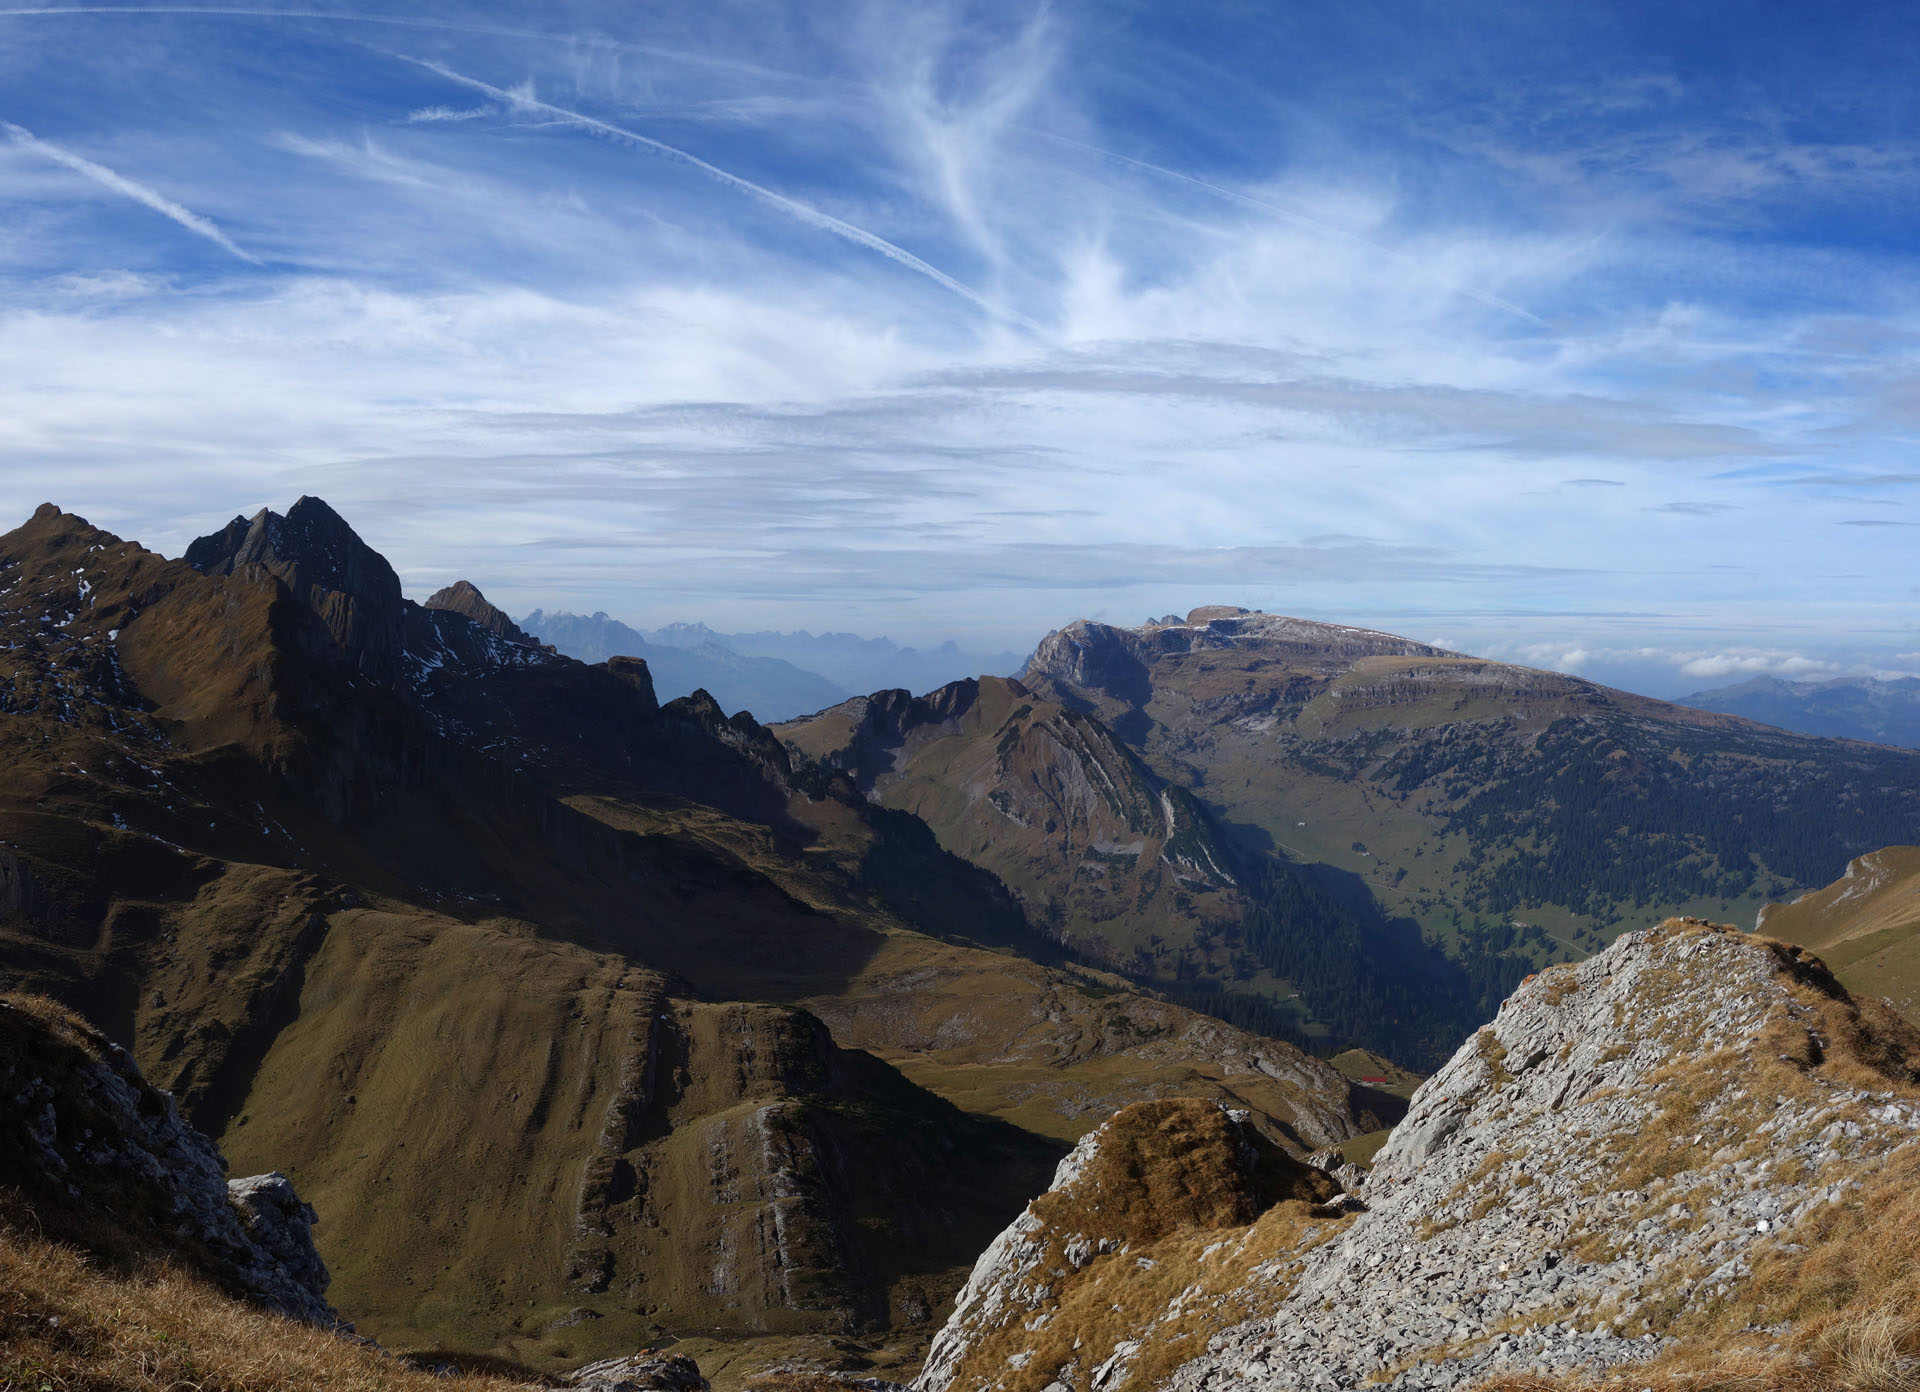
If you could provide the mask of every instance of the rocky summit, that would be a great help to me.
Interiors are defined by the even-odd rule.
[[[1688,919],[1626,936],[1591,960],[1535,976],[1427,1083],[1356,1192],[1331,1203],[1301,1181],[1264,1194],[1271,1206],[1248,1218],[1250,1155],[1235,1145],[1230,1115],[1209,1123],[1212,1139],[1165,1149],[1156,1168],[1133,1159],[1166,1119],[1138,1109],[1116,1116],[1064,1161],[1052,1187],[981,1258],[917,1385],[924,1392],[1076,1392],[1125,1388],[1448,1388],[1571,1377],[1634,1364],[1626,1386],[1659,1386],[1703,1357],[1768,1371],[1747,1386],[1868,1386],[1821,1379],[1861,1350],[1848,1342],[1912,1273],[1909,1187],[1920,1166],[1920,1035],[1884,1005],[1852,999],[1817,960],[1797,948]],[[1150,1226],[1129,1219],[1130,1208],[1169,1191],[1186,1197]],[[1109,1192],[1115,1170],[1140,1178],[1118,1203]]]

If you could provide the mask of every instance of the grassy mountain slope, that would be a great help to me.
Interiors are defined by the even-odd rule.
[[[1576,678],[1459,656],[1384,634],[1218,607],[1134,631],[1078,622],[1044,640],[1021,680],[1039,694],[1095,714],[1123,736],[1159,775],[1190,790],[1245,840],[1313,867],[1323,884],[1441,941],[1520,947],[1539,963],[1582,955],[1610,936],[1678,909],[1742,919],[1788,888],[1826,883],[1855,855],[1920,830],[1920,754],[1817,739],[1611,690]]]
[[[393,1343],[511,1352],[543,1368],[652,1343],[662,1331],[734,1338],[917,1337],[973,1252],[1057,1152],[1121,1093],[1194,1091],[1251,1105],[1272,1136],[1312,1148],[1373,1127],[1336,1073],[1289,1050],[1055,962],[1005,892],[939,848],[917,820],[870,806],[844,779],[799,790],[767,732],[700,699],[657,704],[644,664],[572,662],[462,612],[406,604],[391,571],[322,503],[309,499],[196,542],[195,565],[165,560],[49,507],[0,541],[0,634],[13,656],[0,695],[0,976],[80,1007],[245,1166],[288,1169],[322,1213],[319,1240],[342,1312]]]
[[[1856,858],[1835,883],[1787,902],[1768,905],[1762,910],[1759,927],[1767,933],[1816,951],[1846,986],[1857,994],[1886,998],[1909,1018],[1920,1022],[1920,846],[1893,846]]]
[[[1196,797],[1156,774],[1100,720],[1036,695],[1015,680],[984,678],[949,685],[922,698],[885,691],[776,728],[798,758],[845,774],[876,800],[922,818],[946,850],[994,875],[1011,889],[1036,924],[1079,954],[1242,1025],[1317,1046],[1363,1044],[1422,1063],[1438,1058],[1527,971],[1525,957],[1482,949],[1457,962],[1366,912],[1357,913],[1276,856],[1244,842],[1235,846]]]

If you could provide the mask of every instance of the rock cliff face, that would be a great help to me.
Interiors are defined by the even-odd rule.
[[[1226,1324],[1220,1278],[1245,1271],[1229,1257],[1189,1288],[1197,1251],[1204,1258],[1245,1240],[1255,1218],[1268,1234],[1333,1199],[1339,1189],[1327,1176],[1280,1153],[1246,1125],[1245,1114],[1190,1100],[1167,1100],[1130,1106],[1081,1141],[1060,1164],[1050,1189],[988,1247],[957,1299],[954,1314],[935,1340],[916,1386],[928,1392],[975,1386],[1044,1386],[1080,1375],[1077,1385],[1104,1386],[1124,1380],[1126,1367],[1139,1362],[1147,1343],[1137,1335],[1153,1324],[1162,1336],[1148,1361],[1164,1368],[1168,1352]]]
[[[861,697],[776,729],[803,758],[848,774],[873,800],[917,815],[933,829],[944,849],[993,873],[1013,891],[1036,926],[1090,958],[1149,979],[1227,968],[1244,912],[1236,857],[1189,793],[1161,782],[1099,721],[1034,695],[1011,679],[984,677],[954,683],[916,699],[902,689]]]
[[[263,508],[252,519],[234,518],[222,531],[197,539],[183,558],[202,574],[229,575],[255,567],[277,577],[319,615],[340,647],[364,667],[386,671],[403,641],[404,617],[402,587],[390,564],[354,533],[341,517],[319,498],[301,497],[284,516]]]
[[[1856,1001],[1801,950],[1692,920],[1624,937],[1595,958],[1534,977],[1424,1086],[1359,1191],[1364,1211],[1336,1219],[1271,1210],[1251,1225],[1216,1231],[1196,1222],[1182,1254],[1072,1245],[1077,1218],[1060,1220],[1119,1123],[1083,1142],[1045,1195],[983,1257],[918,1386],[927,1389],[1287,1388],[1456,1388],[1501,1375],[1536,1375],[1675,1357],[1709,1335],[1739,1342],[1743,1325],[1769,1325],[1756,1345],[1791,1343],[1795,1317],[1832,1315],[1832,1302],[1804,1311],[1785,1298],[1862,1217],[1863,1187],[1920,1159],[1920,1036],[1887,1008]],[[1086,1301],[1083,1291],[1125,1291],[1118,1274],[1165,1288],[1167,1298]],[[1058,1327],[1069,1305],[1082,1309],[1077,1326]],[[1183,1182],[1204,1190],[1212,1183],[1196,1169]]]
[[[228,1181],[225,1162],[210,1139],[182,1121],[171,1097],[148,1084],[129,1054],[50,1002],[28,997],[0,997],[0,1173],[5,1176],[7,1216],[41,1235],[74,1243],[111,1262],[162,1256],[196,1269],[227,1291],[291,1318],[331,1326],[339,1321],[324,1299],[329,1277],[310,1236],[315,1216],[279,1173]]]

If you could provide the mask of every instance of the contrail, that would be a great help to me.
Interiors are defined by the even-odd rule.
[[[1264,211],[1327,236],[1336,237],[1417,269],[1425,269],[1415,258],[1347,230],[1278,204],[1263,200],[1186,173],[1096,146],[1045,132],[1032,131],[1041,138],[1198,187],[1232,201]],[[1543,327],[1551,328],[1547,321],[1521,306],[1491,294],[1445,280],[1447,289],[1492,307],[1514,314]]]
[[[188,230],[214,243],[237,258],[255,265],[261,264],[260,259],[239,247],[212,221],[165,197],[153,189],[127,178],[111,169],[38,138],[29,131],[9,121],[0,120],[0,127],[16,144],[42,155],[90,179],[108,189],[140,203]]]
[[[249,8],[233,6],[176,4],[168,5],[92,5],[13,7],[0,8],[0,18],[87,16],[197,16],[244,19],[283,19],[384,26],[530,40],[558,44],[573,44],[578,36],[501,25],[405,16],[345,13],[306,8]],[[591,42],[682,63],[721,68],[752,75],[790,80],[796,75],[735,59],[594,35]]]
[[[533,96],[530,89],[507,90],[457,72],[438,62],[398,54],[393,55],[486,95],[519,111],[543,114],[559,121],[684,162],[722,183],[786,213],[805,224],[830,233],[875,252],[927,278],[992,315],[1017,324],[1043,338],[1044,332],[1037,323],[992,301],[916,255],[878,235],[732,173],[679,148],[594,117],[545,102]]]

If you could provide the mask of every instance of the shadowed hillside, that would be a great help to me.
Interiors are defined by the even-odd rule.
[[[392,1346],[495,1351],[547,1368],[685,1333],[790,1346],[851,1335],[908,1357],[979,1246],[1059,1152],[1121,1098],[1197,1092],[1245,1105],[1277,1141],[1310,1150],[1379,1125],[1331,1068],[1058,960],[999,886],[842,780],[796,787],[782,746],[755,722],[697,698],[659,704],[643,662],[580,663],[534,644],[467,585],[413,605],[387,566],[322,502],[233,522],[172,562],[49,507],[0,540],[0,633],[15,656],[0,694],[0,975],[84,1009],[242,1165],[286,1169],[317,1208],[335,1305]]]

